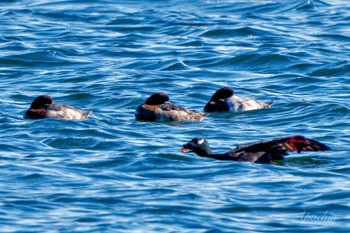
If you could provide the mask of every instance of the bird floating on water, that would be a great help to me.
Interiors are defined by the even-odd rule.
[[[235,112],[252,110],[268,108],[272,105],[273,101],[268,102],[264,102],[256,100],[252,98],[241,97],[234,95],[234,90],[230,87],[225,87],[216,91],[211,98],[209,102],[205,105],[204,110],[206,112],[214,112],[231,111],[235,111]]]
[[[196,110],[188,110],[184,108],[175,105],[169,102],[169,97],[165,92],[160,92],[151,95],[145,102],[137,107],[135,114],[137,120],[152,121],[202,121],[207,114]]]
[[[49,95],[45,94],[44,95],[38,96],[32,103],[29,109],[25,114],[25,118],[35,119],[50,118],[59,118],[71,120],[78,120],[87,119],[92,112],[92,111],[85,112],[68,105],[60,104],[54,102],[52,98]]]
[[[219,160],[229,160],[245,162],[266,163],[271,163],[272,160],[283,160],[284,156],[288,155],[287,152],[294,151],[298,153],[302,151],[323,151],[330,150],[330,148],[324,144],[315,140],[306,138],[301,135],[293,135],[295,136],[278,138],[267,140],[260,141],[249,144],[239,146],[236,148],[225,153],[219,154],[213,154],[206,139],[198,137],[194,138],[189,142],[183,145],[183,147],[180,151],[184,153],[193,152],[200,156],[213,158]]]

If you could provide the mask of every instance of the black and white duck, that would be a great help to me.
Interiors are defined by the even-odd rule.
[[[294,135],[294,136],[278,138],[267,140],[260,141],[249,144],[239,146],[236,148],[225,153],[219,154],[213,154],[206,139],[198,137],[194,138],[189,142],[183,145],[181,152],[185,153],[189,152],[193,152],[200,156],[213,158],[219,160],[229,160],[245,162],[266,163],[271,163],[272,160],[283,160],[284,156],[288,155],[287,152],[295,151],[295,152],[299,153],[302,151],[323,151],[330,150],[330,148],[324,144],[315,140],[306,138],[301,135]]]
[[[273,101],[268,102],[264,102],[256,100],[257,99],[236,96],[233,89],[230,87],[225,87],[216,91],[211,98],[209,102],[205,105],[204,110],[206,112],[215,112],[232,111],[236,112],[253,110],[260,109],[268,108],[272,105]]]

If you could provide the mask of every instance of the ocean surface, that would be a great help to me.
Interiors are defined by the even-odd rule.
[[[346,0],[170,0],[124,1],[102,0],[83,1],[75,0],[8,0],[0,2],[0,211],[0,232],[302,232],[350,232],[350,2]],[[172,103],[190,109],[201,110],[214,92],[225,85],[233,87],[237,95],[255,98],[264,101],[275,100],[270,109],[238,113],[219,113],[210,115],[202,122],[159,123],[135,121],[135,108],[151,94],[161,91],[168,93]],[[179,152],[183,144],[197,136],[207,138],[214,152],[224,152],[244,143],[298,134],[321,141],[331,147],[332,151],[294,153],[276,164],[261,164],[220,161]],[[94,112],[88,120],[72,121],[57,119],[29,120],[22,117],[34,98],[45,93],[51,95],[54,101]]]

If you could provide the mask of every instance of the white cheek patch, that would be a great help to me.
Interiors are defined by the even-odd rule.
[[[199,139],[198,142],[199,145],[203,143],[204,141],[204,139]]]

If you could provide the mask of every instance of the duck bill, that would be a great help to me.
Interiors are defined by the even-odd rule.
[[[180,152],[185,153],[191,152],[190,151],[190,149],[186,148],[182,148],[180,151]]]

